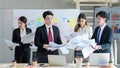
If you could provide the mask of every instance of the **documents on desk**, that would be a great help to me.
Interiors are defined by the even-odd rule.
[[[9,48],[9,46],[16,47],[14,46],[19,46],[19,44],[15,43],[12,42],[12,41],[5,39],[4,38],[4,42],[5,42]]]
[[[34,39],[35,33],[31,33],[25,36],[21,39],[21,42],[26,43],[30,43],[34,41]]]

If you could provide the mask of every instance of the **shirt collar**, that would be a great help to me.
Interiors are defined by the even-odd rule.
[[[20,29],[20,32],[25,32],[26,30],[26,28],[23,29],[25,30]]]
[[[101,29],[104,29],[106,25],[106,22],[104,25],[100,26]]]
[[[52,25],[49,26],[45,24],[45,25],[47,29],[52,28]]]

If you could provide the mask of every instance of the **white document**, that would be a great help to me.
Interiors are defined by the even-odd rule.
[[[63,47],[62,47],[60,48],[59,48],[63,54],[69,54],[69,50],[67,48]]]
[[[86,38],[88,37],[84,35],[80,36],[80,35],[74,38],[69,41],[69,44],[74,45],[74,46],[84,48],[88,46],[93,46],[94,48],[95,44],[96,46],[95,39],[88,40],[90,39]]]
[[[69,34],[68,36],[64,36],[65,39],[67,40],[71,40],[72,38]]]
[[[74,32],[70,34],[66,36],[65,37],[64,35],[65,39],[70,40],[77,36],[82,35],[84,35],[79,33],[80,32]]]
[[[87,47],[83,49],[82,50],[83,57],[86,58],[92,53],[94,52],[94,49],[90,46]]]
[[[35,33],[31,33],[25,36],[21,39],[21,42],[26,43],[30,43],[34,41],[34,39]]]
[[[85,35],[79,35],[70,40],[71,45],[72,44],[76,44],[81,43],[81,40],[88,40],[88,37]]]
[[[12,41],[5,39],[4,38],[4,42],[8,45],[6,46],[20,46],[18,45],[20,44],[14,43]]]
[[[76,46],[69,43],[68,43],[63,47],[66,47],[68,49],[73,49],[73,51],[76,47]]]
[[[64,45],[60,45],[53,42],[50,42],[49,45],[51,48],[59,48],[63,46]]]
[[[80,41],[87,44],[85,45],[93,46],[93,48],[96,44],[95,39],[90,39],[92,40],[82,40]]]
[[[73,38],[79,35],[79,33],[78,32],[74,32],[68,35],[71,36]]]
[[[48,48],[49,50],[54,51],[58,49],[60,49],[63,54],[68,54],[69,52],[69,50],[62,45],[57,44],[53,42],[50,42],[49,44],[50,48]]]
[[[50,42],[49,44],[50,48],[48,48],[49,50],[54,51],[60,48],[61,47],[63,47],[63,45],[60,45],[53,42]]]

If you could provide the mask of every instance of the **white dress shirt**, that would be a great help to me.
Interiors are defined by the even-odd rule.
[[[78,32],[81,34],[85,34],[88,38],[89,39],[91,39],[93,32],[92,27],[90,26],[84,26],[83,28],[79,28]],[[77,46],[76,51],[81,51],[82,48],[78,47]]]
[[[99,27],[101,28],[100,35],[99,39],[100,37],[99,41],[101,38],[101,36],[104,29],[106,25],[106,23],[102,26]]]
[[[26,29],[22,29],[24,30],[20,29],[20,34],[21,40],[22,42],[23,37],[26,36]]]
[[[81,34],[82,32],[82,34],[86,34],[88,37],[88,39],[91,39],[93,33],[92,28],[91,26],[84,26],[83,28],[79,28],[78,32]]]

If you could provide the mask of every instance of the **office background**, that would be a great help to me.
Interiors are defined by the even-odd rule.
[[[13,17],[12,19],[13,14],[10,13],[12,13],[12,9],[76,9],[76,8],[75,4],[71,4],[69,0],[0,0],[0,63],[2,63],[11,62],[12,58],[13,60],[12,51],[10,51],[6,45],[3,40],[4,38],[11,39],[12,35],[13,25]],[[120,5],[120,0],[119,1],[119,3],[115,4],[113,4],[113,7],[119,7]],[[120,64],[120,58],[119,60],[120,56],[120,53],[118,53],[118,60],[118,64]],[[119,48],[120,42],[120,41],[116,42],[118,43],[118,52],[120,51],[120,46]],[[95,8],[91,8],[89,7],[87,8],[93,9]],[[85,7],[80,7],[83,8]]]

